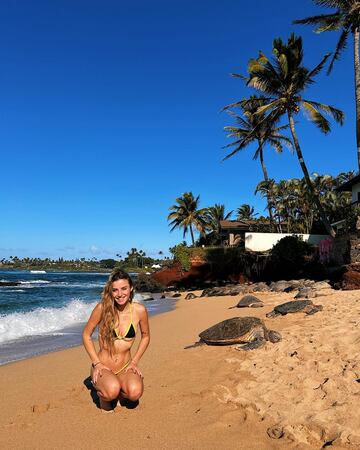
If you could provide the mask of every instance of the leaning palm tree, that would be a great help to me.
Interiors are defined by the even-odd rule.
[[[340,31],[340,35],[337,44],[336,49],[329,65],[328,73],[330,73],[336,60],[338,60],[342,52],[345,48],[349,35],[353,33],[353,52],[355,79],[356,118],[356,137],[358,166],[360,171],[360,70],[359,47],[360,11],[360,0],[313,0],[315,4],[323,7],[334,8],[337,10],[332,13],[313,16],[303,19],[294,21],[295,24],[301,24],[314,25],[316,34],[328,31]]]
[[[322,132],[326,133],[330,132],[330,123],[324,115],[325,112],[342,125],[344,118],[343,112],[331,106],[302,98],[303,91],[314,82],[313,78],[321,71],[329,56],[327,54],[314,69],[310,70],[303,65],[303,54],[302,39],[292,34],[286,44],[279,38],[273,41],[273,60],[268,59],[261,51],[258,58],[249,61],[248,70],[247,85],[263,92],[269,97],[268,104],[259,108],[258,113],[265,113],[271,111],[275,114],[276,112],[287,115],[288,120],[295,150],[311,196],[318,210],[325,227],[330,235],[335,236],[335,233],[315,193],[297,136],[294,117],[302,108],[307,114],[309,118]]]
[[[257,213],[254,212],[254,207],[253,207],[248,204],[242,204],[236,211],[237,215],[236,220],[253,220],[257,214]]]
[[[169,208],[171,212],[168,216],[169,225],[172,226],[171,231],[177,228],[183,229],[183,236],[184,238],[189,230],[191,237],[193,247],[195,244],[193,227],[202,235],[204,235],[206,224],[205,214],[207,208],[199,209],[199,202],[200,196],[194,197],[192,192],[185,192],[183,196],[176,199],[176,203]]]
[[[264,181],[268,181],[269,179],[264,160],[264,146],[267,144],[273,147],[280,154],[283,150],[283,143],[291,148],[291,140],[286,136],[281,134],[281,130],[288,129],[289,125],[277,126],[280,116],[278,112],[274,114],[270,114],[266,117],[264,113],[257,113],[258,109],[267,104],[268,100],[266,97],[253,95],[249,99],[245,99],[237,104],[241,112],[241,117],[227,107],[223,108],[235,119],[237,126],[225,126],[225,131],[230,133],[226,136],[235,140],[223,148],[235,147],[224,159],[224,161],[255,142],[256,148],[253,158],[255,160],[259,158],[264,176]],[[267,198],[267,206],[271,222],[273,221],[272,214],[272,208],[273,200],[269,195]]]

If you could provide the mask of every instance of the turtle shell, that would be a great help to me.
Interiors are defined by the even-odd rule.
[[[218,323],[203,331],[199,335],[200,339],[208,344],[219,345],[226,345],[244,342],[243,337],[255,328],[266,328],[260,318],[252,317],[234,317]]]
[[[256,297],[252,295],[244,295],[246,296],[242,297],[236,306],[241,308],[242,307],[251,307],[252,305],[260,307],[263,306],[263,302],[259,299]]]
[[[284,315],[288,313],[294,313],[302,310],[306,307],[311,305],[312,306],[313,304],[311,300],[297,300],[293,301],[290,301],[277,306],[274,309],[275,312]]]

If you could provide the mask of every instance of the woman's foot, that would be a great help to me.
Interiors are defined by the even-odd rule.
[[[99,396],[99,402],[100,408],[103,413],[113,413],[114,411],[113,406],[112,408],[112,403],[111,401],[107,401],[103,399]]]

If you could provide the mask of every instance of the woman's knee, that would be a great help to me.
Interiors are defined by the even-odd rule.
[[[109,400],[113,400],[119,397],[120,391],[120,383],[116,380],[112,381],[109,381],[103,385],[99,391],[100,394],[104,399]]]
[[[139,400],[143,392],[143,387],[142,383],[132,383],[128,385],[128,388],[126,393],[128,398],[133,401],[135,401]]]

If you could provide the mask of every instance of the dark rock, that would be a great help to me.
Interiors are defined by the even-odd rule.
[[[310,287],[302,287],[304,288],[300,288],[299,291],[295,297],[295,299],[299,299],[304,298],[306,299],[311,298],[315,298],[316,296],[316,292]]]
[[[274,292],[285,292],[285,289],[287,289],[292,286],[291,282],[282,280],[281,280],[279,281],[278,281],[270,283],[270,290]]]
[[[164,286],[155,280],[151,275],[147,275],[143,273],[140,273],[136,279],[134,283],[135,290],[139,292],[145,292],[156,293],[161,292],[164,290]]]
[[[222,287],[217,287],[205,289],[201,295],[201,297],[224,296],[235,296],[241,294],[253,292],[253,288],[252,285],[230,285]]]
[[[259,282],[251,285],[252,291],[253,292],[265,292],[270,291],[270,287],[264,282]]]
[[[172,296],[172,298],[177,298],[181,297],[181,294],[179,293],[174,293]]]
[[[20,282],[12,281],[0,281],[0,286],[18,286],[22,284]]]

